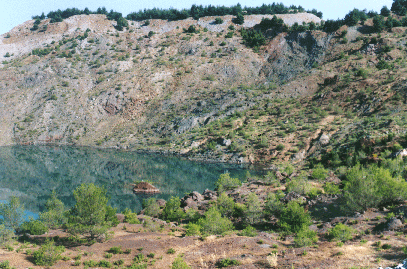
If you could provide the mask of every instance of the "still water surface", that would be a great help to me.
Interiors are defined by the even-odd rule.
[[[91,183],[105,187],[110,198],[109,204],[121,211],[127,208],[137,211],[141,210],[143,199],[151,196],[133,194],[130,184],[136,181],[145,180],[151,181],[161,190],[161,194],[153,195],[153,197],[167,199],[171,196],[177,196],[181,197],[194,190],[202,192],[206,189],[214,189],[214,184],[221,173],[230,172],[231,176],[243,179],[246,172],[242,167],[224,164],[213,164],[193,162],[174,157],[109,150],[100,150],[91,148],[36,146],[15,146],[11,147],[0,147],[0,200],[7,200],[11,195],[18,196],[28,210],[34,214],[43,210],[43,206],[49,197],[52,190],[56,191],[60,199],[69,207],[74,206],[73,190],[83,183]]]

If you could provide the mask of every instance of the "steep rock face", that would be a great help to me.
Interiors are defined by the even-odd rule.
[[[330,37],[318,31],[298,34],[281,35],[271,40],[266,49],[258,53],[243,45],[242,39],[237,29],[232,38],[226,38],[221,31],[227,30],[233,16],[225,17],[225,23],[207,31],[202,28],[211,25],[213,19],[203,18],[197,21],[191,19],[175,22],[152,20],[149,26],[143,26],[141,22],[130,22],[130,29],[122,32],[115,31],[113,24],[102,15],[79,15],[55,24],[43,21],[39,28],[48,23],[47,31],[31,32],[32,20],[10,31],[11,37],[1,36],[0,58],[3,62],[0,72],[0,145],[23,144],[70,144],[131,149],[155,148],[159,150],[163,146],[172,150],[174,137],[187,134],[187,139],[173,151],[187,153],[205,148],[210,139],[195,138],[194,131],[257,106],[259,100],[294,95],[308,96],[314,93],[318,79],[306,82],[296,78],[299,73],[310,68],[314,62],[322,61],[329,42]],[[289,24],[301,20],[316,20],[314,15],[306,14],[282,16]],[[221,156],[223,161],[244,162],[253,157],[243,157],[231,150],[228,157]],[[261,21],[261,15],[245,16],[245,25],[236,27],[252,26]],[[261,85],[268,85],[275,82],[280,89],[257,93],[252,92]],[[222,150],[241,145],[242,141],[234,138],[233,143],[217,145]],[[182,29],[191,25],[199,26],[200,34],[185,33]],[[48,49],[47,53],[39,56],[28,54],[33,49]],[[291,82],[280,87],[280,82]],[[12,57],[3,57],[7,51]],[[231,126],[238,128],[243,122]],[[193,140],[198,146],[192,148]],[[150,31],[157,33],[149,36]]]
[[[269,55],[267,61],[261,69],[260,74],[265,75],[270,80],[281,81],[283,82],[291,80],[301,73],[312,68],[312,66],[323,62],[326,54],[330,46],[332,35],[322,32],[311,31],[287,34],[283,32],[273,39],[267,47]]]

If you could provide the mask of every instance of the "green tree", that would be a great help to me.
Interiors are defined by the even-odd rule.
[[[260,220],[262,216],[262,210],[260,201],[258,197],[255,193],[250,193],[247,198],[245,205],[246,205],[246,209],[244,212],[245,219],[246,223],[250,224],[254,224],[260,221]]]
[[[233,229],[233,225],[231,221],[228,219],[221,216],[221,214],[216,206],[212,206],[209,210],[205,212],[204,217],[199,220],[198,223],[201,227],[202,232],[206,234],[221,234],[227,231],[229,231]]]
[[[234,213],[235,209],[235,203],[232,197],[228,197],[228,195],[227,194],[223,192],[218,198],[216,201],[216,204],[218,208],[220,213],[221,213],[222,217],[226,217],[230,218]]]
[[[223,23],[223,19],[219,17],[215,18],[215,19],[214,23],[217,24],[222,24]]]
[[[7,229],[16,230],[23,221],[24,217],[24,207],[20,202],[19,198],[14,196],[13,195],[7,203],[0,204],[0,216],[4,217],[0,220],[0,224],[3,224]]]
[[[160,211],[160,207],[155,198],[150,198],[148,199],[143,201],[144,214],[149,216],[156,217],[159,215]]]
[[[172,221],[178,221],[184,218],[185,218],[185,214],[181,207],[179,206],[181,205],[180,198],[178,197],[171,197],[169,201],[168,200],[162,212],[162,217],[167,220]]]
[[[71,209],[69,219],[68,230],[74,234],[80,234],[94,238],[103,234],[109,229],[109,223],[106,222],[106,209],[108,200],[106,196],[106,190],[93,184],[87,184],[83,183],[73,192],[76,202],[75,206]]]
[[[62,225],[66,223],[67,219],[65,215],[65,207],[62,201],[60,201],[57,197],[55,190],[51,193],[51,197],[46,201],[45,207],[47,211],[40,213],[39,219],[49,228],[58,228],[62,226]]]
[[[373,27],[374,31],[379,33],[383,31],[385,27],[384,17],[380,15],[378,15],[373,18]]]
[[[237,178],[231,178],[229,173],[223,173],[225,174],[221,174],[219,178],[215,184],[216,187],[218,192],[224,192],[222,191],[233,189],[238,187],[242,185],[241,181]]]
[[[243,17],[242,13],[238,13],[234,19],[233,20],[234,23],[237,24],[242,25],[244,22],[244,15]]]
[[[407,183],[399,177],[393,177],[388,169],[378,167],[374,166],[366,168],[358,164],[350,169],[346,175],[347,179],[344,189],[344,208],[350,211],[362,211],[372,207],[377,207],[386,204],[398,203],[406,199],[407,199]]]
[[[54,242],[48,238],[47,238],[44,244],[37,250],[33,253],[33,256],[34,264],[41,266],[51,266],[55,264],[56,262],[62,258],[61,255],[65,250],[66,249],[62,246],[55,246]]]
[[[287,204],[285,208],[283,208],[279,217],[279,226],[284,230],[288,232],[297,233],[303,229],[307,229],[311,222],[311,217],[296,201],[292,201]]]
[[[15,235],[13,231],[13,230],[6,228],[4,224],[0,224],[0,246],[3,246],[10,243],[11,239],[12,240]]]
[[[380,11],[380,15],[384,16],[385,17],[389,16],[391,13],[387,6],[383,6],[381,10]]]

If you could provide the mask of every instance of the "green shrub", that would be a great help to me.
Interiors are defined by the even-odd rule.
[[[1,203],[0,206],[0,215],[4,218],[0,219],[0,223],[4,225],[6,229],[14,230],[18,229],[19,225],[23,222],[24,212],[24,207],[20,202],[20,201],[18,197],[12,196],[8,202],[6,203]]]
[[[155,198],[154,199],[153,197],[146,200],[143,200],[143,202],[144,214],[152,217],[156,217],[159,216],[160,211],[160,207],[157,202]]]
[[[296,177],[291,180],[286,184],[286,188],[287,192],[295,192],[301,195],[306,195],[311,191],[312,187],[312,186],[307,179],[305,173],[302,173],[302,174],[297,177]]]
[[[227,231],[229,231],[233,229],[233,225],[231,221],[228,219],[221,216],[221,214],[216,206],[212,206],[209,210],[205,212],[204,217],[204,218],[199,219],[198,224],[203,228],[201,229],[204,234],[221,234]]]
[[[311,230],[307,227],[299,231],[296,235],[294,242],[297,247],[302,247],[309,246],[317,242],[318,240],[317,234],[316,232]]]
[[[333,195],[338,194],[340,193],[340,189],[339,186],[333,183],[328,182],[324,184],[323,188],[325,193],[327,194],[331,194]]]
[[[13,231],[13,230],[6,228],[4,224],[0,224],[0,246],[5,246],[3,245],[9,244],[15,235]]]
[[[121,246],[113,246],[115,247],[111,247],[108,251],[109,253],[116,254],[121,254],[123,253],[123,249],[122,251]]]
[[[99,260],[98,267],[110,268],[112,267],[112,263],[108,261],[104,260],[101,260],[100,262]]]
[[[137,254],[133,260],[135,263],[140,263],[144,261],[145,259],[144,255],[142,253],[138,253],[140,254]]]
[[[98,267],[99,264],[97,264],[99,263],[93,260],[87,260],[89,261],[84,261],[83,264],[85,267]]]
[[[136,213],[134,213],[131,211],[132,210],[127,208],[123,211],[123,215],[125,216],[124,222],[131,224],[139,224],[141,223],[138,218]]]
[[[15,267],[10,266],[9,261],[7,260],[0,262],[0,269],[15,269]]]
[[[216,18],[215,19],[214,23],[217,24],[222,24],[224,22],[222,18],[218,17]]]
[[[182,257],[177,257],[172,264],[171,269],[190,269],[190,268],[186,262],[184,261]]]
[[[65,207],[62,201],[60,201],[57,197],[55,190],[51,193],[51,197],[46,201],[45,207],[47,211],[40,213],[39,218],[47,227],[52,229],[59,228],[68,221],[65,215]]]
[[[123,259],[119,259],[119,260],[113,262],[114,265],[119,266],[124,264],[124,260]]]
[[[192,236],[201,235],[200,229],[201,231],[201,226],[200,226],[197,224],[192,223],[188,223],[186,226],[186,234],[184,235],[188,236]]]
[[[245,201],[246,208],[244,211],[245,222],[251,224],[253,224],[259,222],[263,214],[262,215],[262,210],[260,201],[257,195],[253,192],[248,195],[246,202]]]
[[[179,221],[184,218],[185,218],[185,214],[181,207],[180,208],[181,204],[180,199],[179,197],[171,197],[169,201],[168,200],[162,212],[162,216],[165,220],[174,221]]]
[[[362,211],[372,207],[376,207],[387,204],[398,203],[406,199],[407,197],[407,183],[400,177],[393,177],[388,169],[373,166],[365,168],[359,164],[348,170],[347,177],[344,189],[344,209],[351,211]]]
[[[281,151],[286,147],[284,145],[280,143],[280,144],[277,145],[276,150]]]
[[[62,258],[61,255],[65,250],[66,249],[62,246],[55,246],[54,241],[50,240],[47,238],[45,242],[38,250],[34,251],[33,256],[33,260],[34,264],[41,266],[51,266],[56,263],[56,262]]]
[[[345,225],[341,223],[338,223],[335,227],[330,229],[327,234],[327,237],[331,240],[338,240],[342,242],[348,241],[349,240],[353,238],[354,229]]]
[[[225,193],[223,191],[216,201],[216,204],[218,208],[220,213],[221,213],[222,217],[230,217],[233,215],[235,207],[235,203],[232,197],[227,197],[229,196]]]
[[[27,233],[31,235],[40,235],[45,234],[49,230],[47,226],[45,226],[43,222],[39,220],[30,219],[32,220],[28,221],[27,221],[21,224],[20,229],[23,233]]]
[[[258,234],[257,230],[253,227],[249,225],[238,234],[241,236],[254,237],[258,235]]]
[[[93,184],[82,184],[74,191],[74,195],[76,202],[75,206],[71,209],[69,217],[69,222],[67,226],[69,232],[73,234],[81,234],[90,237],[90,239],[94,239],[99,236],[106,233],[111,223],[106,222],[107,203],[106,190]]]
[[[218,192],[220,192],[220,193],[226,190],[230,190],[241,186],[242,185],[241,181],[237,178],[231,178],[229,173],[223,173],[225,174],[221,174],[219,178],[215,184],[216,187]]]
[[[318,164],[313,170],[311,175],[312,177],[313,178],[317,180],[323,180],[327,177],[328,173],[328,170],[324,169],[324,166],[322,164]]]
[[[311,223],[311,218],[309,214],[295,201],[291,201],[282,209],[279,215],[279,225],[283,230],[288,232],[297,233],[302,230],[307,228]]]
[[[172,248],[168,249],[166,253],[169,254],[174,254],[175,252],[176,251]]]
[[[217,267],[222,268],[232,266],[236,266],[241,264],[238,260],[226,258],[223,259],[222,259],[217,263]]]

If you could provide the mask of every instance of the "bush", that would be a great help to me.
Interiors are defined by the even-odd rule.
[[[21,224],[20,229],[23,233],[27,233],[31,235],[40,235],[45,234],[49,230],[47,226],[41,221],[39,220],[35,220],[31,219],[30,221],[27,221]]]
[[[93,239],[103,234],[105,234],[109,227],[110,223],[106,222],[107,203],[106,190],[93,184],[81,184],[74,192],[74,196],[76,203],[70,212],[68,227],[68,231],[73,234],[81,234],[89,237]]]
[[[123,253],[123,249],[122,251],[121,246],[113,246],[115,247],[111,247],[108,251],[109,253],[116,254],[121,254]]]
[[[234,198],[228,197],[229,196],[225,193],[223,191],[216,201],[216,204],[218,208],[220,213],[221,213],[222,217],[229,217],[229,218],[234,214],[235,210],[235,203],[233,199]]]
[[[242,264],[237,260],[226,258],[225,258],[218,261],[217,266],[217,267],[221,268],[226,267],[233,266],[237,265],[235,266]]]
[[[266,40],[262,32],[251,29],[242,28],[240,31],[241,33],[241,35],[244,41],[247,46],[252,48],[261,46],[265,44]]]
[[[112,266],[111,262],[105,260],[101,260],[100,262],[99,260],[98,267],[111,268]]]
[[[0,269],[15,269],[15,267],[10,266],[9,262],[7,259],[6,261],[0,262]]]
[[[33,258],[34,264],[41,266],[51,266],[55,264],[56,262],[62,258],[61,255],[65,250],[66,249],[62,246],[55,246],[54,242],[48,238],[47,238],[44,244],[38,250],[33,252]]]
[[[201,235],[200,229],[201,231],[201,226],[200,226],[197,224],[192,223],[188,223],[186,226],[186,231],[185,235],[188,236],[197,236]]]
[[[388,169],[382,168],[375,166],[365,168],[358,164],[350,169],[348,171],[344,189],[344,208],[349,211],[362,211],[368,208],[381,206],[381,205],[398,203],[406,199],[407,199],[407,184],[401,177],[393,177]]]
[[[262,210],[260,202],[258,196],[254,193],[250,193],[247,198],[245,205],[246,205],[246,208],[244,212],[245,222],[251,224],[253,224],[259,222],[262,216]]]
[[[3,246],[7,244],[12,240],[15,235],[13,231],[13,230],[6,228],[4,224],[1,224],[0,227],[0,246]]]
[[[221,214],[216,206],[212,206],[208,211],[206,211],[204,215],[205,217],[200,219],[197,224],[202,227],[201,231],[205,234],[221,234],[227,231],[229,231],[233,229],[233,225],[231,221],[229,219],[225,218],[222,217]]]
[[[226,190],[230,190],[241,186],[242,185],[241,181],[237,178],[231,178],[229,173],[223,173],[225,174],[221,174],[219,178],[215,184],[216,188],[218,192],[222,192]]]
[[[333,195],[338,194],[340,193],[340,189],[339,186],[329,182],[328,182],[324,184],[323,188],[325,193],[327,194],[331,194]]]
[[[24,214],[24,207],[20,202],[19,198],[14,196],[12,196],[8,202],[0,204],[0,216],[4,217],[0,220],[0,224],[4,225],[6,229],[15,230],[19,227],[23,220]]]
[[[312,177],[313,178],[317,180],[323,180],[327,177],[328,173],[328,170],[324,169],[324,166],[322,164],[318,164],[313,170],[311,175]]]
[[[166,253],[169,254],[174,254],[175,252],[176,251],[172,248],[168,249]]]
[[[311,218],[309,214],[295,201],[290,201],[282,210],[279,216],[279,225],[283,230],[288,232],[297,233],[304,229],[307,229],[311,222]]]
[[[280,151],[284,149],[286,147],[282,144],[278,144],[276,148],[276,150]]]
[[[215,19],[214,23],[217,24],[222,24],[224,22],[222,18],[218,17],[216,18]]]
[[[348,241],[349,240],[353,238],[353,235],[354,231],[352,228],[345,225],[341,223],[338,223],[335,227],[330,229],[327,234],[327,237],[331,240],[338,240],[342,242]]]
[[[146,200],[143,200],[143,204],[144,214],[152,217],[156,217],[159,215],[160,211],[160,206],[157,204],[156,199],[157,198],[150,198]]]
[[[295,245],[298,247],[302,247],[309,246],[317,242],[318,240],[317,234],[316,232],[311,230],[307,227],[299,231],[296,236],[294,240]]]
[[[238,234],[241,236],[254,237],[258,235],[257,230],[253,227],[249,225]]]
[[[232,19],[233,23],[241,25],[244,23],[244,16],[240,13],[238,13],[235,18]]]
[[[182,257],[177,257],[172,264],[171,269],[190,269],[190,268],[186,262],[184,261]]]
[[[162,216],[165,220],[174,221],[179,221],[184,218],[185,218],[185,214],[183,210],[181,209],[180,204],[181,206],[180,198],[178,197],[171,197],[169,201],[168,200],[162,212]]]
[[[132,212],[131,209],[126,208],[123,212],[123,214],[125,217],[124,222],[131,224],[140,224],[140,222],[137,216],[137,214]]]
[[[62,201],[60,201],[57,197],[55,190],[51,193],[51,197],[46,201],[45,207],[47,210],[46,212],[40,213],[39,219],[49,228],[53,229],[61,227],[61,226],[67,222],[67,218],[65,216],[65,207]]]

